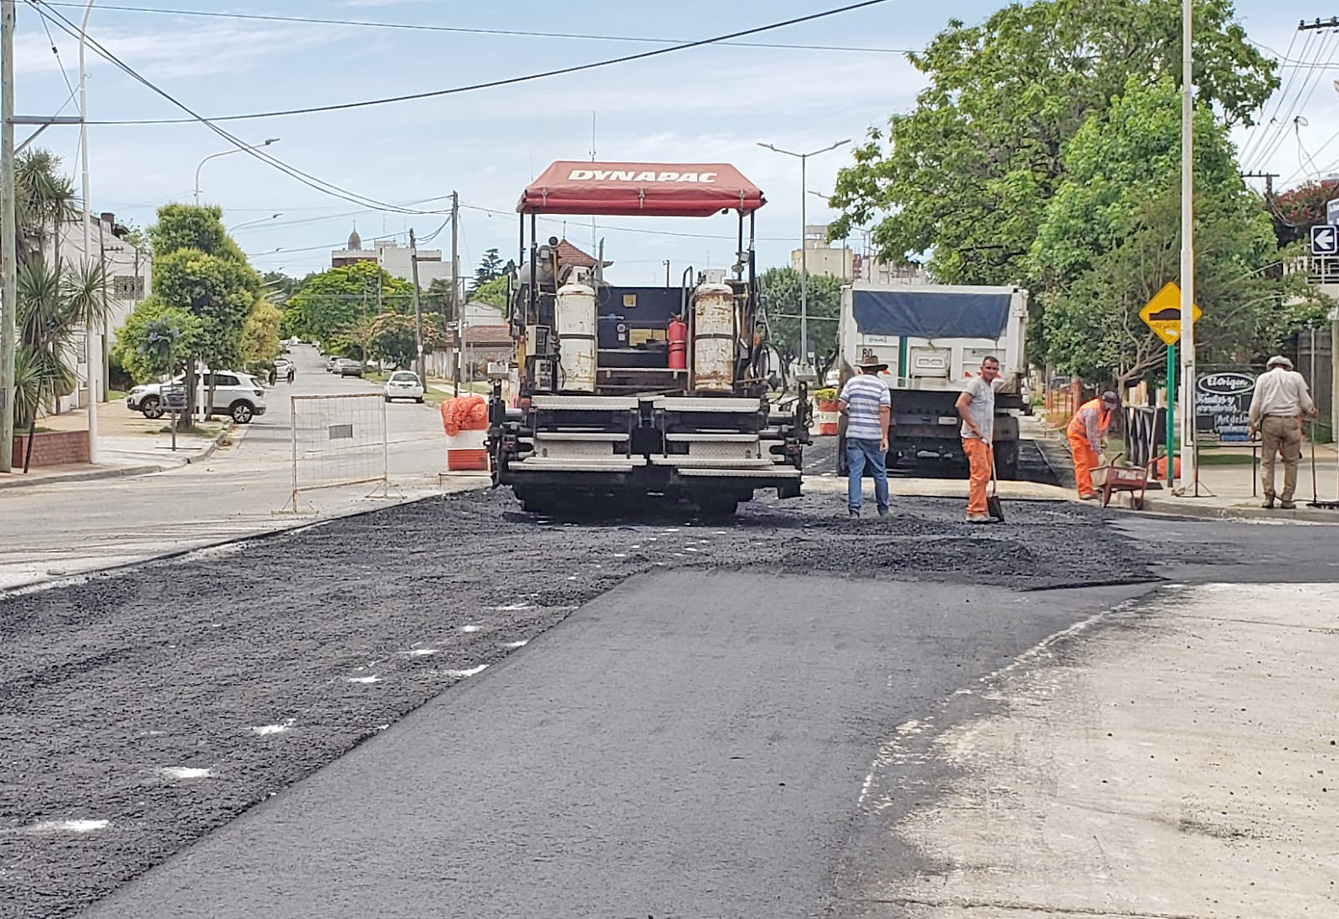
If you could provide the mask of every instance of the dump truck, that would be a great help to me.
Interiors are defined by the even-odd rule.
[[[1019,452],[1019,416],[1025,407],[1022,395],[1027,371],[1024,354],[1028,316],[1028,292],[1018,287],[856,283],[843,288],[839,325],[839,375],[843,385],[861,361],[872,356],[890,368],[880,376],[889,386],[892,406],[887,466],[965,461],[955,403],[968,380],[978,372],[984,357],[993,356],[1000,361],[1001,374],[997,386],[994,437],[998,477],[1009,480],[1017,476]],[[838,473],[845,475],[844,424],[839,426]]]
[[[759,489],[774,489],[780,498],[799,496],[810,409],[806,392],[784,411],[768,401],[769,352],[754,256],[756,211],[766,202],[761,191],[732,166],[718,163],[664,164],[559,161],[526,188],[520,200],[520,257],[509,297],[508,322],[515,347],[508,386],[496,378],[489,408],[488,450],[494,486],[510,486],[525,509],[542,513],[611,501],[633,510],[653,494],[686,499],[710,515],[730,514]],[[606,217],[703,217],[730,212],[737,214],[737,250],[730,269],[684,270],[676,286],[620,286],[605,280],[603,256],[586,260],[565,240],[540,238],[539,218],[554,215]]]

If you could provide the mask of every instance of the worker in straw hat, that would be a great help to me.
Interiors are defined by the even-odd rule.
[[[1294,495],[1301,452],[1303,416],[1316,416],[1317,409],[1302,375],[1293,370],[1293,364],[1287,357],[1276,355],[1268,360],[1267,371],[1257,379],[1249,411],[1249,436],[1254,438],[1258,432],[1262,439],[1261,473],[1265,508],[1273,508],[1275,499],[1275,455],[1281,453],[1285,468],[1283,492],[1278,495],[1281,509],[1295,508]]]
[[[887,365],[867,353],[858,365],[859,374],[849,379],[841,390],[838,407],[840,414],[846,418],[845,446],[848,471],[848,515],[859,518],[862,504],[862,480],[865,467],[870,468],[875,484],[875,495],[879,516],[886,516],[889,512],[889,492],[886,469],[886,457],[889,446],[889,425],[891,417],[891,399],[888,387],[877,375],[887,369]]]
[[[1083,404],[1070,420],[1066,432],[1072,455],[1076,485],[1081,500],[1092,500],[1098,497],[1092,478],[1092,471],[1101,463],[1101,454],[1105,450],[1109,428],[1113,414],[1120,406],[1120,397],[1113,391],[1106,391],[1102,395]]]

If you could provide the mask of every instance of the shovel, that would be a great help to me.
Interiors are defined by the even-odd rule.
[[[997,483],[996,472],[993,454],[992,451],[992,463],[991,492],[987,499],[987,510],[990,517],[1000,522],[1004,522],[1005,518],[1001,501],[997,493]]]

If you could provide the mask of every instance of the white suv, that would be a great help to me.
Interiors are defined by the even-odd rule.
[[[213,412],[230,415],[237,424],[247,424],[256,416],[263,415],[266,411],[263,386],[252,376],[234,371],[220,371],[213,373],[206,372],[200,376],[196,403],[202,404],[207,396],[211,381],[214,385]],[[128,408],[142,412],[147,418],[154,419],[161,417],[165,411],[161,393],[162,382],[138,385],[127,394],[126,403]],[[175,384],[184,383],[184,376],[179,375],[171,381]]]

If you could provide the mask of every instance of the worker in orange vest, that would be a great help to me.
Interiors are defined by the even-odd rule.
[[[1100,464],[1100,455],[1105,448],[1112,413],[1120,406],[1120,400],[1115,392],[1106,391],[1102,395],[1083,404],[1070,420],[1067,429],[1067,436],[1071,449],[1074,465],[1076,485],[1080,499],[1090,500],[1098,497],[1092,481],[1092,470]]]

